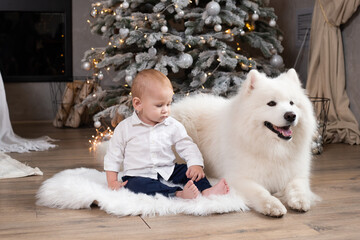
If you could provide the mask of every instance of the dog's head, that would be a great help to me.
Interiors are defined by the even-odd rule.
[[[291,69],[276,78],[268,78],[266,75],[255,70],[250,71],[247,78],[244,82],[240,92],[241,100],[246,108],[242,110],[249,116],[247,122],[252,122],[250,127],[257,129],[252,129],[252,133],[257,135],[256,137],[267,135],[271,138],[286,140],[293,139],[294,131],[303,118],[305,113],[309,107],[309,101],[306,96],[302,87],[299,79],[294,69]],[[312,107],[310,103],[310,108]]]

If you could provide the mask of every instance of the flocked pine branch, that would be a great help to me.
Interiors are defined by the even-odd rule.
[[[85,102],[93,111],[95,121],[108,116],[112,117],[116,111],[126,117],[131,111],[131,101],[130,88],[132,80],[139,71],[151,68],[156,69],[169,76],[173,83],[175,92],[175,100],[188,94],[200,92],[206,92],[218,95],[228,96],[234,93],[241,84],[247,72],[255,67],[269,75],[279,75],[282,65],[282,58],[277,54],[283,51],[281,43],[282,35],[276,24],[277,17],[273,8],[267,6],[267,0],[209,0],[205,1],[195,0],[106,0],[92,4],[90,27],[92,33],[101,35],[106,41],[102,48],[94,48],[85,52],[83,60],[83,68],[88,70],[92,69],[94,78],[99,81],[108,77],[103,74],[109,69],[113,69],[115,74],[112,78],[116,89],[107,89],[99,91],[99,95],[89,96]]]

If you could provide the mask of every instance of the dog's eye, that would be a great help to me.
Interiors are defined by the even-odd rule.
[[[292,101],[290,101],[290,105],[293,105],[295,103]]]
[[[271,107],[276,106],[276,102],[275,101],[271,101],[266,104]]]

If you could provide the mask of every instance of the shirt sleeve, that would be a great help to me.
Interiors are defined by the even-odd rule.
[[[179,122],[177,122],[176,125],[176,130],[174,134],[175,149],[176,151],[182,159],[184,159],[187,164],[188,167],[195,165],[198,165],[204,167],[204,163],[202,155],[197,145],[193,142],[192,138],[188,135],[184,126]]]
[[[109,141],[109,145],[104,158],[104,170],[106,171],[110,171],[119,172],[124,159],[124,150],[125,144],[124,137],[124,133],[122,124],[118,124],[118,125],[115,129],[114,133],[112,137]]]

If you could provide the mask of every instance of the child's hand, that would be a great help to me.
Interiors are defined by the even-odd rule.
[[[117,190],[123,187],[127,184],[128,181],[122,182],[116,181],[112,181],[108,183],[108,187],[113,190]]]
[[[197,165],[194,165],[189,167],[186,173],[187,178],[191,179],[192,181],[196,181],[196,182],[205,177],[205,174],[202,167]]]

